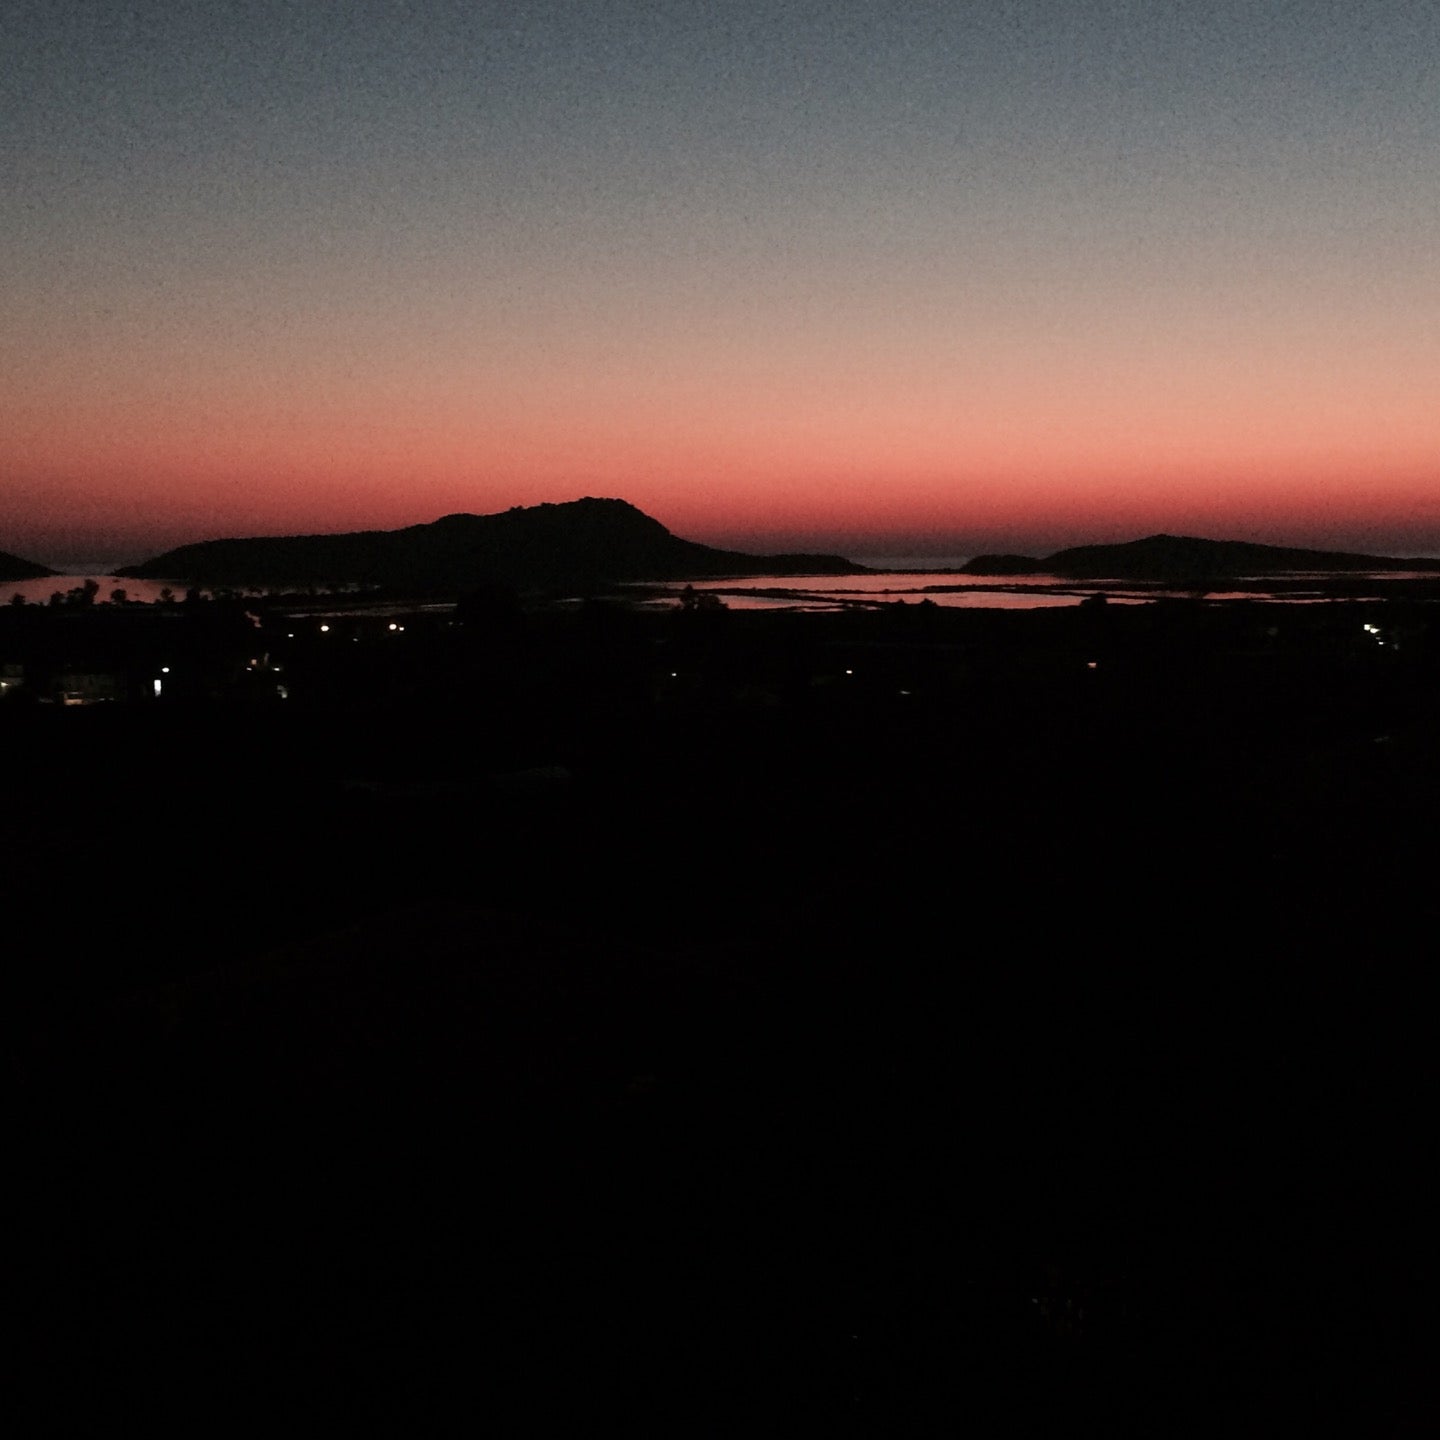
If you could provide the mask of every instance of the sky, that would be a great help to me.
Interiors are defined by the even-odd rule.
[[[958,555],[1133,538],[1156,530],[1404,554],[1440,553],[1440,6],[1433,0],[827,0],[506,0],[94,0],[7,0],[0,41],[0,548],[48,562],[136,559],[211,536],[386,528],[591,494],[627,498],[686,538],[750,549]]]

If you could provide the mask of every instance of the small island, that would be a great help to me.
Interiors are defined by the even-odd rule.
[[[1440,560],[1408,559],[1159,534],[1124,543],[1071,547],[1042,558],[1005,554],[977,556],[961,568],[961,573],[1005,576],[1045,574],[1077,579],[1157,580],[1175,582],[1325,572],[1440,571]]]

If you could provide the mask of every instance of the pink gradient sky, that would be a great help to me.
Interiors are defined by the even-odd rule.
[[[547,4],[522,44],[487,6],[440,6],[420,30],[379,5],[365,46],[256,0],[225,28],[187,5],[180,25],[112,31],[94,17],[60,35],[42,6],[26,18],[41,56],[0,90],[18,144],[0,309],[0,547],[53,563],[140,558],[183,541],[225,535],[383,528],[588,494],[623,496],[686,537],[747,548],[953,555],[1176,531],[1407,554],[1440,553],[1440,109],[1425,101],[1440,45],[1434,7],[1382,3],[1363,23],[1337,6],[1300,32],[1225,3],[1199,26],[1097,3],[1081,30],[1056,30],[1043,5],[1013,6],[1010,24],[932,20],[922,34],[864,4],[836,6],[851,26],[842,44],[801,9],[757,35],[686,10],[619,5],[603,20]],[[328,87],[288,72],[298,45],[330,66]]]

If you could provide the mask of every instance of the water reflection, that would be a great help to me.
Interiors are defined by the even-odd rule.
[[[27,604],[47,604],[55,593],[65,595],[93,580],[98,586],[94,603],[109,604],[116,590],[124,590],[127,603],[153,603],[162,600],[162,592],[168,589],[177,598],[183,598],[186,586],[182,581],[155,581],[88,572],[50,576],[33,580],[0,582],[0,604],[10,604],[16,594],[22,595]]]
[[[1315,604],[1337,599],[1387,598],[1406,586],[1440,590],[1440,580],[1433,572],[1301,573],[1267,577],[1239,577],[1226,582],[1227,589],[1178,588],[1157,582],[1082,581],[1054,575],[998,576],[966,575],[953,568],[836,576],[765,575],[689,582],[692,590],[716,593],[730,610],[817,612],[928,602],[940,607],[1021,610],[1074,606],[1100,593],[1116,604],[1140,604],[1163,600],[1204,598],[1207,602],[1265,601],[1292,604]],[[184,598],[187,582],[142,579],[79,572],[20,582],[0,582],[0,604],[8,604],[17,593],[29,604],[46,605],[55,593],[65,596],[93,580],[96,585],[95,604],[110,604],[115,591],[123,591],[128,603],[157,603],[169,592],[176,600]],[[336,591],[287,607],[287,613],[318,616],[349,614],[362,608],[378,614],[450,611],[454,601],[404,602],[393,597],[368,603],[358,595],[338,607]],[[638,608],[674,608],[685,582],[640,582],[624,588]]]
[[[889,571],[857,576],[763,576],[694,581],[690,589],[716,593],[729,609],[818,612],[928,602],[940,607],[1021,610],[1074,606],[1101,594],[1114,604],[1132,605],[1171,600],[1313,604],[1338,599],[1386,598],[1404,585],[1440,586],[1433,572],[1338,572],[1331,574],[1297,573],[1264,577],[1240,577],[1228,581],[1224,591],[1137,581],[1083,581],[1055,575],[995,576],[961,574],[954,570],[925,570],[910,572]],[[645,606],[674,605],[684,587],[678,583],[634,585]]]

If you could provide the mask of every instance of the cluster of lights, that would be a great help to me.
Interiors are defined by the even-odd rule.
[[[1380,627],[1366,622],[1362,627],[1364,632],[1372,636],[1379,645],[1383,647],[1386,643],[1382,636],[1382,632]]]
[[[391,622],[388,626],[388,631],[394,633],[404,633],[405,626],[396,622]],[[328,623],[321,623],[318,628],[320,633],[325,634],[330,632],[331,628]],[[287,638],[291,639],[295,638],[293,632],[287,633]]]

